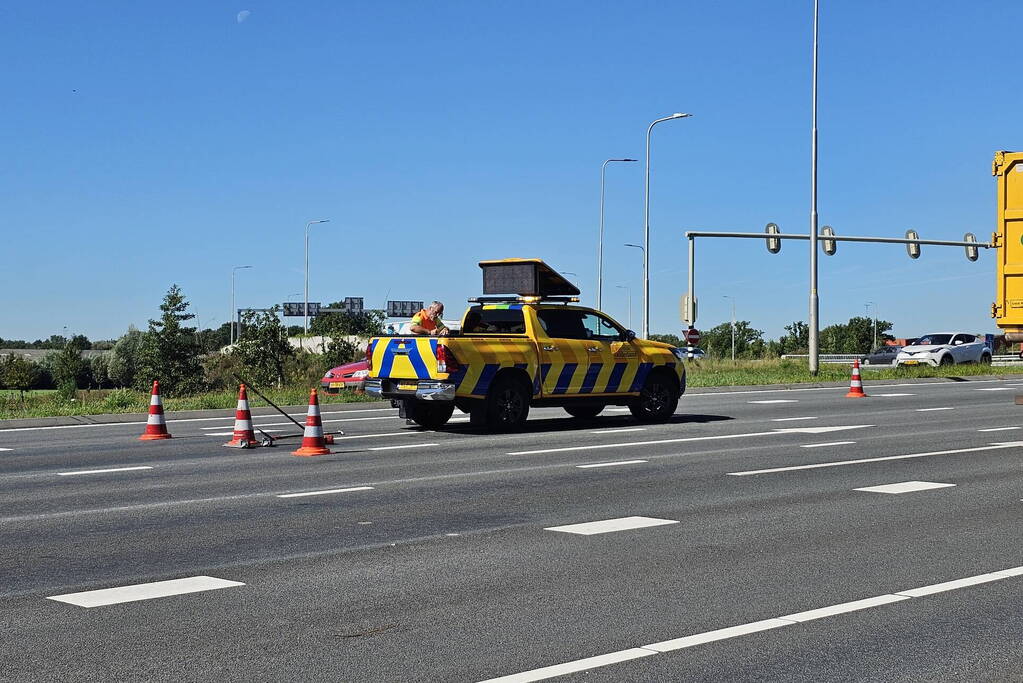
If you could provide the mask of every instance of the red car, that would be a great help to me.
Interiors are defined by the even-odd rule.
[[[325,392],[334,394],[343,389],[362,390],[368,373],[368,362],[364,359],[330,369],[321,380],[321,387]]]

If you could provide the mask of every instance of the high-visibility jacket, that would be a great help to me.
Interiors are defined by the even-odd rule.
[[[439,318],[435,319],[431,317],[429,313],[426,309],[423,309],[413,317],[410,324],[422,327],[429,332],[431,332],[437,329],[447,329],[443,322]]]

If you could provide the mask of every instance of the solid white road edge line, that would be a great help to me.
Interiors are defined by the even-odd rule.
[[[48,599],[88,608],[145,600],[176,595],[220,589],[245,585],[244,583],[205,576],[192,577],[75,593],[47,597]]]
[[[647,656],[666,653],[704,644],[800,623],[882,606],[943,592],[1023,575],[1023,566],[1008,569],[843,603],[705,632],[563,663],[486,680],[480,683],[527,683],[606,666]]]
[[[832,467],[895,460],[954,454],[1023,447],[1023,442],[992,443],[988,446],[911,454],[852,460],[838,461],[813,464],[725,473],[730,476],[743,476]]]
[[[691,442],[721,440],[800,433],[807,434],[816,434],[853,429],[872,427],[875,425],[849,425],[845,426],[792,428],[776,429],[772,431],[741,434],[720,435],[699,437],[691,437],[633,442],[566,447],[525,451],[510,452],[506,455],[529,455],[610,448],[618,448]]]
[[[647,463],[647,460],[625,460],[627,461],[608,462],[588,464],[580,465],[576,465],[577,468],[596,468],[609,467],[634,464]]]
[[[68,476],[116,472],[140,470],[150,470],[154,468],[151,466],[135,466],[131,467],[128,467],[78,471],[58,472],[56,476]]]
[[[324,495],[373,489],[375,487],[369,486],[360,486],[356,487],[326,490],[275,495],[279,498],[291,498]]]

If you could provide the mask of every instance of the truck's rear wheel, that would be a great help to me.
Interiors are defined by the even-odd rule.
[[[595,417],[606,407],[603,405],[581,405],[577,406],[567,406],[564,408],[567,413],[573,417],[581,419],[587,419]]]
[[[520,429],[525,423],[528,417],[530,396],[529,387],[526,383],[512,376],[500,377],[492,384],[483,407],[486,428],[492,431],[509,431]],[[478,418],[472,421],[478,423]]]
[[[446,424],[453,414],[454,408],[454,404],[450,402],[417,402],[414,409],[412,420],[421,427],[432,430],[437,429]]]
[[[664,421],[671,417],[676,410],[680,395],[679,382],[667,373],[659,372],[650,376],[644,384],[639,397],[632,402],[629,406],[631,412],[638,420],[647,422]]]

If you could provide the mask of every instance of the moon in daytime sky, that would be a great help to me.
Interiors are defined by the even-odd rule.
[[[239,24],[247,20],[251,13],[251,11],[247,10],[241,10],[237,15],[236,19]]]

